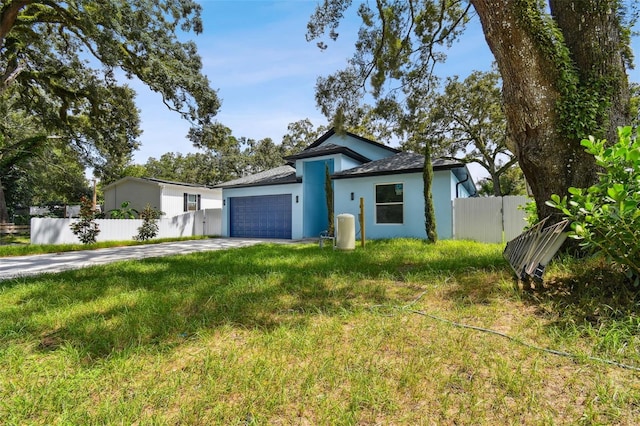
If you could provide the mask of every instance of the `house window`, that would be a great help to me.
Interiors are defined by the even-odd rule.
[[[201,194],[193,194],[183,193],[183,209],[185,212],[192,211],[200,210],[201,198]]]
[[[381,224],[403,224],[403,212],[404,198],[403,183],[393,183],[391,184],[380,184],[375,186],[376,210],[376,223]]]

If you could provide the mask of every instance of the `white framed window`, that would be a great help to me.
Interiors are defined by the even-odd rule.
[[[377,224],[402,224],[404,216],[404,187],[403,183],[390,183],[386,184],[375,184],[375,208],[376,214],[375,219]]]
[[[185,212],[192,211],[200,210],[201,195],[197,194],[193,194],[183,193],[183,209]]]

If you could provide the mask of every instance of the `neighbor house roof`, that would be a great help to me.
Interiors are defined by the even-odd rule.
[[[143,177],[134,177],[128,176],[123,178],[104,187],[103,190],[106,190],[114,186],[119,185],[125,182],[129,181],[133,181],[151,184],[156,185],[172,185],[176,186],[196,188],[207,189],[211,190],[215,188],[210,186],[199,184],[179,182],[172,181],[153,178]]]
[[[324,155],[343,154],[360,162],[368,162],[372,160],[358,153],[347,147],[342,146],[330,143],[322,145],[313,147],[309,147],[297,154],[284,157],[285,160],[294,160],[315,157],[319,157]]]
[[[245,187],[295,183],[301,181],[296,176],[296,169],[290,166],[286,165],[255,174],[229,181],[216,185],[216,188]]]

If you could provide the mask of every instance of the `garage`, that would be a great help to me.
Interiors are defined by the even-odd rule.
[[[270,195],[235,197],[229,198],[229,221],[231,237],[292,239],[292,194],[279,194],[277,195]]]

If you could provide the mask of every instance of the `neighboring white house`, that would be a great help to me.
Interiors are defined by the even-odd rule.
[[[223,190],[222,236],[296,239],[318,237],[322,231],[328,229],[328,211],[325,186],[327,173],[332,177],[334,214],[347,213],[359,217],[359,198],[364,200],[366,236],[373,239],[403,237],[426,238],[424,210],[423,171],[424,159],[422,155],[400,151],[348,132],[340,136],[332,129],[299,153],[285,158],[290,164],[217,185]],[[439,159],[433,161],[434,174],[432,188],[438,234],[442,239],[453,238],[453,222],[452,199],[476,196],[476,190],[466,165],[455,161]]]
[[[164,217],[168,218],[192,211],[220,208],[222,207],[222,190],[218,188],[211,188],[203,185],[174,182],[151,178],[125,177],[103,188],[104,196],[104,212],[108,214],[110,210],[119,209],[123,203],[128,202],[130,207],[140,212],[149,204],[153,208],[164,212]]]

